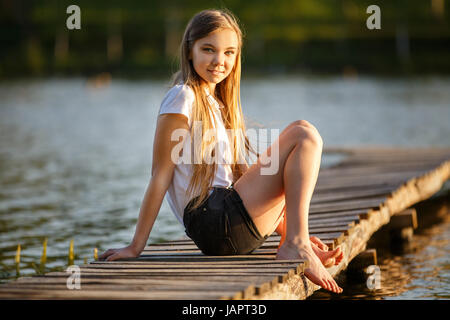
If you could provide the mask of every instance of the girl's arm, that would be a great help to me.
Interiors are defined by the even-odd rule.
[[[139,215],[133,240],[129,246],[119,249],[110,249],[99,256],[99,259],[110,261],[122,258],[136,257],[140,255],[145,246],[153,226],[158,214],[166,192],[171,183],[174,171],[176,158],[172,160],[172,150],[180,141],[171,141],[171,136],[173,131],[179,129],[186,129],[181,131],[180,130],[183,142],[189,129],[187,119],[184,115],[178,114],[161,114],[158,119],[155,135],[153,151],[152,176],[144,196]]]
[[[246,162],[245,164],[241,164],[242,172],[245,173],[249,168],[249,166]]]

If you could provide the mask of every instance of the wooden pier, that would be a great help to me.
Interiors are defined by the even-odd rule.
[[[220,299],[304,299],[320,288],[304,277],[305,262],[301,260],[275,261],[276,250],[280,237],[273,234],[259,249],[247,256],[204,256],[190,239],[171,241],[147,246],[139,258],[110,262],[96,261],[80,266],[79,289],[68,289],[69,274],[65,272],[52,272],[45,275],[23,278],[0,286],[0,299]],[[344,259],[339,265],[328,269],[333,276],[337,276],[357,256],[366,249],[367,242],[374,232],[390,222],[392,217],[401,213],[413,205],[429,198],[441,189],[443,185],[450,177],[450,149],[348,148],[327,148],[324,152],[347,154],[347,158],[337,165],[321,170],[311,204],[309,224],[310,234],[318,237],[331,248],[340,246],[344,254]]]

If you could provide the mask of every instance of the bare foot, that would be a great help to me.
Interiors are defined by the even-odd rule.
[[[311,246],[314,252],[319,259],[326,268],[328,268],[334,265],[338,265],[341,261],[343,257],[343,253],[339,247],[331,251],[327,251],[323,250],[317,246],[314,242],[311,241]]]
[[[343,257],[343,253],[339,247],[332,251],[328,251],[328,247],[317,237],[311,236],[310,238],[311,246],[313,250],[316,255],[321,261],[323,265],[327,268],[331,267],[334,265],[338,265],[341,261]],[[283,233],[277,249],[280,249],[284,242],[285,238],[285,233]]]
[[[318,247],[324,251],[329,251],[329,249],[327,245],[321,241],[318,237],[314,236],[310,236],[310,238],[309,238],[311,242],[317,245],[317,247]]]
[[[321,261],[323,265],[327,268],[331,267],[334,265],[339,265],[343,258],[343,254],[339,247],[332,251],[329,251],[328,246],[322,242],[319,238],[314,236],[310,236],[311,246],[314,252]],[[277,249],[279,250],[285,241],[286,231],[285,219],[283,218],[275,230],[281,237],[279,244]]]
[[[310,243],[306,244],[293,244],[286,241],[282,245],[277,254],[276,259],[286,260],[293,259],[303,259],[309,261],[309,266],[305,269],[304,273],[307,278],[317,285],[318,285],[327,290],[337,293],[341,293],[343,289],[339,287],[335,281],[329,273],[322,264],[320,260],[316,255],[311,247]]]

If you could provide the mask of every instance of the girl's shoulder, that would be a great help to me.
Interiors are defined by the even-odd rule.
[[[170,88],[166,94],[165,98],[171,97],[174,98],[179,98],[191,100],[195,99],[195,96],[194,92],[191,87],[183,83],[179,83]]]
[[[192,89],[187,85],[179,83],[175,85],[169,89],[162,101],[160,107],[159,114],[170,113],[179,113],[183,114],[187,117],[189,122],[190,122],[191,115],[195,99],[195,95]]]
[[[195,94],[191,87],[185,84],[180,83],[175,85],[168,90],[162,101],[161,106],[163,107],[169,105],[189,105],[193,103],[195,99]]]

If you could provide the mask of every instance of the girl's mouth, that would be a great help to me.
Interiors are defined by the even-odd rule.
[[[223,72],[214,70],[207,70],[210,72],[214,75],[219,75],[223,74]]]

